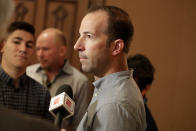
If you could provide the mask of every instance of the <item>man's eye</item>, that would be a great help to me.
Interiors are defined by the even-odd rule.
[[[26,43],[26,47],[29,48],[33,48],[33,44],[28,43],[27,45]]]
[[[36,48],[36,51],[40,51],[40,48]]]
[[[46,51],[50,50],[50,48],[43,48],[44,51]]]
[[[20,41],[13,41],[14,44],[20,44]]]
[[[91,35],[87,35],[88,38],[91,38]]]
[[[88,38],[92,39],[93,37],[94,36],[90,34],[86,34],[86,38]]]

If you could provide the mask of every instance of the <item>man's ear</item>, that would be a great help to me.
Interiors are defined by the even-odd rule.
[[[62,56],[66,56],[67,54],[67,46],[61,46],[59,50],[59,54]]]
[[[119,39],[118,39],[114,41],[112,45],[112,55],[116,55],[123,51],[124,45],[124,44],[123,40]]]
[[[3,48],[5,44],[5,40],[2,40],[0,43],[0,52],[3,53]]]
[[[142,96],[144,96],[151,87],[151,85],[149,84],[147,84],[145,89],[142,90]]]

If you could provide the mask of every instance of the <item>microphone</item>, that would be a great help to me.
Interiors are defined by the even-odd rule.
[[[60,127],[61,127],[61,123],[63,118],[67,118],[72,116],[74,114],[74,110],[75,104],[73,100],[72,101],[73,95],[72,88],[68,85],[62,85],[57,91],[55,96],[51,98],[50,103],[49,112],[50,110],[50,112],[55,118],[54,124]]]

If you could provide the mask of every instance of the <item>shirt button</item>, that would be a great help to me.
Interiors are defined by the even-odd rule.
[[[94,95],[96,98],[97,94],[97,93],[95,93]]]

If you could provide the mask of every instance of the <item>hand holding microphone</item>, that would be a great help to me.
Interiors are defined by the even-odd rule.
[[[74,109],[75,105],[74,101],[72,100],[73,96],[73,93],[71,87],[68,85],[62,85],[57,91],[55,96],[51,98],[49,110],[50,112],[55,118],[54,124],[60,127],[61,127],[62,119],[65,118],[71,117],[74,113]]]

